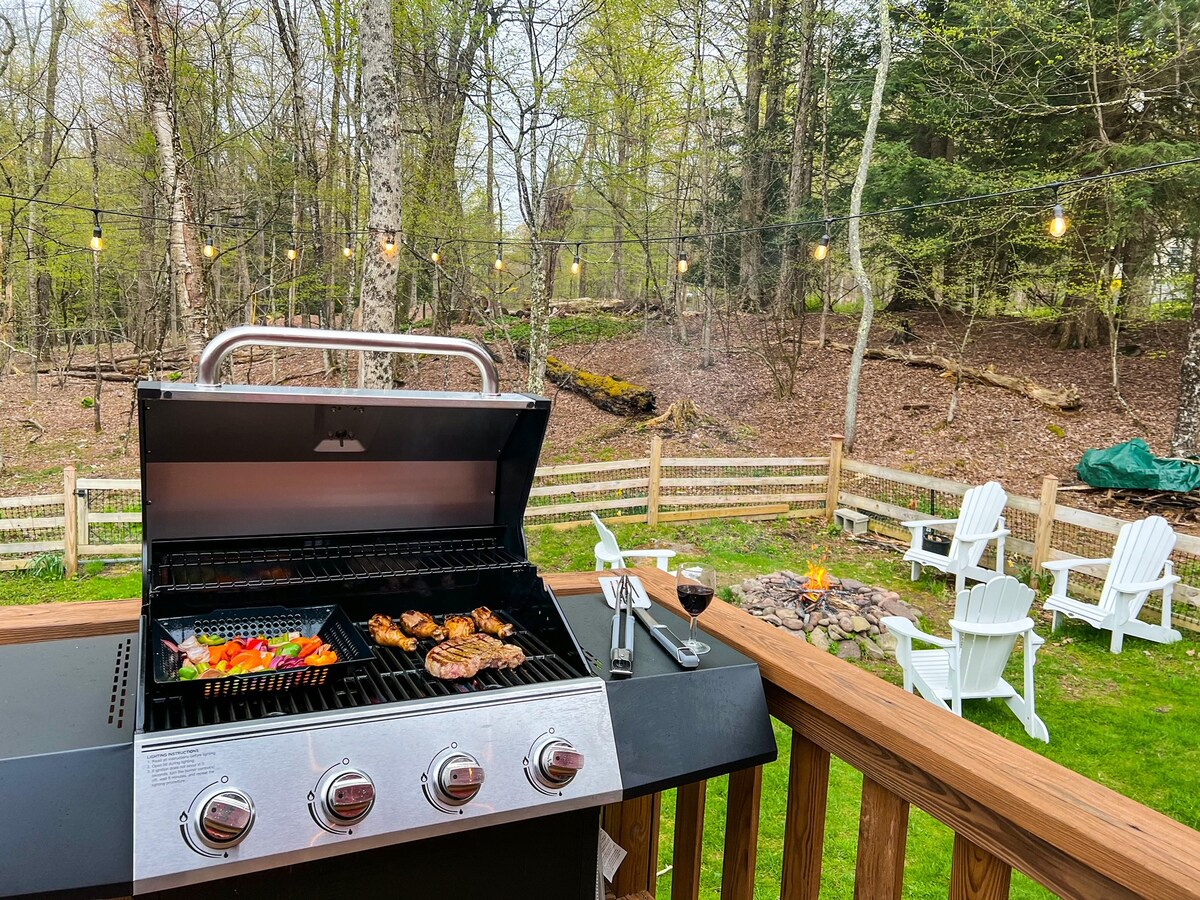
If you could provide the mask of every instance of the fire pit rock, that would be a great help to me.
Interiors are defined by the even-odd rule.
[[[789,571],[782,571],[743,581],[731,589],[734,597],[746,611],[777,627],[782,628],[824,650],[831,649],[843,658],[895,659],[896,638],[878,623],[885,616],[902,616],[915,623],[920,613],[902,600],[897,592],[867,585],[852,579],[832,579],[828,587],[820,590],[810,588],[810,577]]]

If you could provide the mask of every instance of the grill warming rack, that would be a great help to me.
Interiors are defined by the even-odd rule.
[[[156,561],[157,580],[152,592],[196,592],[361,581],[402,576],[419,576],[455,572],[527,568],[529,562],[496,544],[490,537],[458,537],[449,539],[405,541],[389,540],[323,544],[316,546],[168,551]]]
[[[526,663],[514,669],[485,669],[472,679],[464,681],[447,681],[435,678],[425,671],[422,647],[411,653],[396,648],[373,645],[376,657],[339,681],[318,686],[298,688],[285,692],[215,698],[155,696],[151,698],[145,724],[147,731],[153,732],[198,726],[252,721],[304,713],[351,709],[411,700],[444,697],[515,686],[540,684],[581,677],[585,674],[563,657],[555,653],[534,632],[518,629],[506,640],[519,646],[526,653]],[[368,634],[367,622],[356,624],[361,633]]]

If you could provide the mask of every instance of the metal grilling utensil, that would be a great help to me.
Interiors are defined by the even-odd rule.
[[[633,592],[628,576],[622,576],[618,584],[616,594],[616,612],[612,621],[612,637],[610,661],[610,671],[613,678],[623,678],[632,676],[634,628],[633,605]]]

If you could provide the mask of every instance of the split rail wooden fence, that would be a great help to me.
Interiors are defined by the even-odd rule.
[[[643,458],[538,467],[526,512],[527,527],[560,529],[588,525],[593,511],[610,523],[661,524],[729,517],[749,519],[832,517],[836,508],[847,507],[869,514],[871,531],[906,541],[908,533],[899,522],[921,518],[953,517],[969,484],[873,464],[844,456],[841,436],[832,437],[827,454],[797,457],[664,457],[661,438],[654,436]],[[41,553],[63,553],[67,573],[74,575],[80,559],[134,557],[141,554],[141,502],[139,480],[79,478],[73,467],[66,467],[60,494],[0,498],[0,570],[24,568]],[[1006,545],[1008,570],[1036,581],[1044,561],[1069,557],[1099,558],[1109,555],[1123,519],[1061,505],[1057,479],[1047,475],[1037,498],[1009,494],[1005,517],[1012,534]],[[1176,625],[1200,630],[1200,538],[1180,533],[1173,561],[1181,580],[1173,611]],[[1085,592],[1100,585],[1097,577],[1073,577],[1071,582]]]

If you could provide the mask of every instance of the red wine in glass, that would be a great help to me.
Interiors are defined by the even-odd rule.
[[[683,643],[699,655],[710,651],[710,646],[696,639],[696,631],[697,617],[707,609],[714,597],[716,584],[715,572],[710,566],[697,565],[693,566],[681,566],[677,573],[677,597],[681,605],[690,617],[690,635],[688,640]]]

